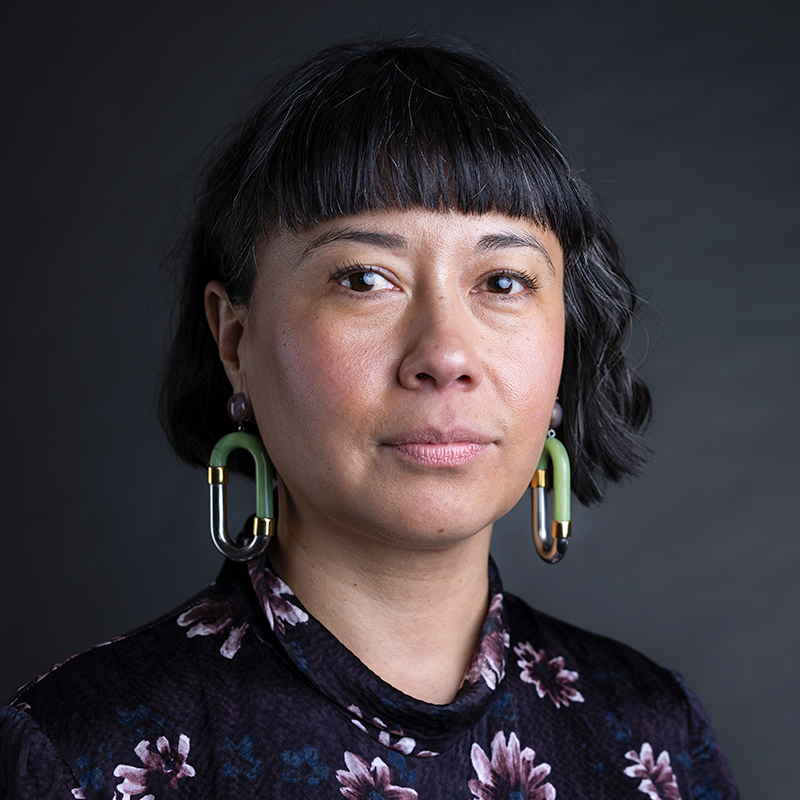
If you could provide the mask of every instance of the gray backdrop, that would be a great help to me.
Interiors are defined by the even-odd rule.
[[[33,5],[5,22],[3,215],[4,437],[0,695],[9,695],[20,683],[70,653],[125,631],[176,605],[213,578],[220,564],[206,533],[206,478],[176,464],[156,429],[154,396],[168,314],[168,282],[160,266],[188,207],[191,167],[214,136],[245,109],[259,77],[325,43],[379,28],[391,33],[414,26],[456,32],[484,44],[528,85],[551,125],[596,189],[620,236],[637,288],[650,302],[632,346],[655,396],[652,462],[641,479],[611,488],[601,509],[576,508],[574,541],[566,560],[555,568],[537,562],[529,536],[527,497],[497,528],[495,551],[508,587],[549,612],[632,644],[663,664],[679,669],[704,700],[746,797],[790,797],[797,788],[787,766],[797,754],[800,541],[790,505],[797,448],[797,325],[798,109],[797,14],[789,15],[786,3],[656,2],[581,3],[387,0],[376,2],[75,2]]]

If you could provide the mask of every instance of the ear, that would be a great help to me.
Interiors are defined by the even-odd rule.
[[[207,321],[218,347],[219,355],[234,392],[247,392],[246,380],[240,357],[240,349],[242,345],[245,331],[242,312],[236,309],[230,301],[224,286],[220,281],[214,280],[206,286],[204,298]]]

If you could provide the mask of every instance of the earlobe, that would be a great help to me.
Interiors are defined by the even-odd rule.
[[[246,382],[241,359],[241,348],[244,336],[244,328],[239,310],[230,302],[224,285],[219,281],[210,281],[206,287],[204,296],[207,321],[218,347],[218,352],[229,380],[235,392],[246,391]]]

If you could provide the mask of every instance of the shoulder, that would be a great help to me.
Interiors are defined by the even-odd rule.
[[[228,742],[229,731],[242,727],[245,731],[265,728],[276,707],[293,687],[291,671],[276,654],[267,623],[260,614],[245,568],[225,565],[216,583],[158,619],[126,635],[72,656],[23,688],[4,711],[0,723],[3,750],[0,756],[0,797],[41,798],[104,798],[144,793],[144,775],[151,773],[173,785],[195,776],[195,765],[207,765],[241,744]],[[260,703],[253,700],[253,685],[263,687],[265,673],[270,675]],[[34,782],[51,773],[58,776],[46,788]],[[207,735],[213,720],[217,738]]]
[[[0,786],[12,792],[1,797],[92,797],[113,789],[127,768],[134,770],[146,763],[169,751],[177,759],[190,745],[185,731],[197,729],[207,713],[203,700],[208,686],[228,685],[235,692],[237,668],[234,660],[248,627],[224,594],[214,584],[169,613],[131,633],[72,656],[21,689],[0,717],[2,752],[0,759]]]
[[[535,610],[517,596],[506,594],[511,638],[512,659],[516,656],[518,668],[522,668],[524,662],[548,663],[556,659],[564,668],[579,673],[582,685],[601,694],[609,705],[629,706],[633,703],[641,704],[648,712],[662,712],[669,710],[674,713],[688,710],[687,698],[683,688],[673,672],[659,665],[643,654],[628,646],[605,636],[590,632]]]
[[[72,771],[34,720],[26,713],[24,703],[0,709],[0,797],[21,800],[42,800],[49,797],[80,798],[84,796],[77,779]]]
[[[224,595],[213,584],[177,608],[157,619],[129,633],[69,657],[22,688],[13,702],[26,704],[34,718],[59,717],[74,707],[96,708],[109,699],[141,692],[146,684],[151,690],[161,686],[167,687],[180,678],[174,667],[181,663],[181,671],[197,669],[197,658],[188,659],[184,657],[189,650],[203,662],[205,654],[190,646],[192,636],[208,636],[215,641],[227,630],[236,626],[238,615]]]
[[[517,697],[524,697],[527,711],[536,710],[535,719],[545,718],[550,729],[558,729],[562,737],[570,730],[596,770],[615,771],[620,781],[641,780],[640,791],[654,791],[659,798],[672,796],[738,798],[738,792],[703,706],[677,673],[662,667],[638,651],[612,639],[582,629],[531,609],[525,602],[512,595],[505,595],[510,631],[510,652],[507,670]],[[678,793],[678,787],[691,787],[691,794]]]

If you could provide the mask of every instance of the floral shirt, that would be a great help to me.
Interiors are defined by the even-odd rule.
[[[126,636],[73,657],[23,689],[0,717],[0,798],[77,798],[113,800],[336,798],[352,800],[619,800],[623,798],[728,800],[739,795],[702,708],[680,678],[627,647],[537,613],[520,600],[503,592],[494,567],[490,565],[491,601],[481,637],[461,689],[450,705],[433,705],[409,697],[382,681],[315,620],[261,556],[245,564],[226,563],[216,583],[178,610]]]

